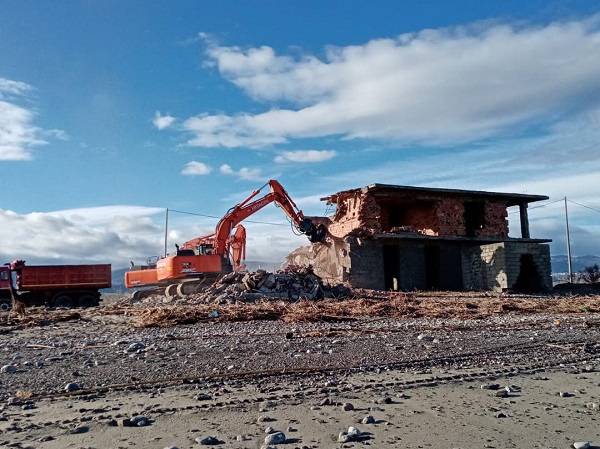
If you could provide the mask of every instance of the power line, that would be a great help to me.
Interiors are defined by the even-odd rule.
[[[600,213],[600,210],[592,207],[581,204],[572,200],[567,199],[568,202],[572,203],[585,208],[595,211]]]
[[[532,210],[540,208],[543,208],[556,203],[563,201],[562,197],[561,199],[553,201],[552,202],[541,205],[536,206],[534,207],[528,208],[529,211]],[[514,212],[510,212],[509,215],[512,214],[518,213],[521,211],[512,211]]]
[[[175,210],[173,209],[169,209],[169,212],[173,212],[183,214],[202,217],[218,219],[223,218],[221,217],[211,215],[195,213],[191,212]],[[244,220],[245,222],[250,223],[259,224],[263,224],[275,226],[287,226],[287,224],[279,223],[268,222],[258,221],[248,220]]]

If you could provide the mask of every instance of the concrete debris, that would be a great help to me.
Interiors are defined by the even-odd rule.
[[[325,284],[320,276],[315,275],[311,266],[305,267],[288,266],[284,270],[280,270],[274,273],[260,269],[253,272],[233,272],[226,275],[205,290],[182,298],[171,298],[169,302],[179,304],[190,304],[205,303],[224,304],[241,302],[250,303],[267,300],[273,300],[296,301],[301,299],[318,300],[329,298],[343,299],[352,296],[351,290],[343,285],[331,286]],[[153,296],[143,300],[143,302],[154,302]]]

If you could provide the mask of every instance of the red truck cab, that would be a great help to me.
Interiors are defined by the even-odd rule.
[[[11,291],[12,285],[11,272],[9,266],[0,266],[0,312],[6,311],[10,310],[12,303]]]

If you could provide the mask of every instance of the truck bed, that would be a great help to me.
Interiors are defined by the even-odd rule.
[[[54,289],[99,289],[111,287],[111,264],[100,264],[98,265],[60,265],[26,266],[22,267],[20,275],[17,278],[17,286],[20,291],[30,291]]]

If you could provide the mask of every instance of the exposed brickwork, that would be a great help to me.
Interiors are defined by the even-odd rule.
[[[365,288],[411,290],[417,289],[536,290],[551,289],[549,247],[534,241],[508,238],[507,206],[530,202],[548,197],[393,186],[375,185],[334,194],[326,200],[337,205],[336,214],[330,219],[322,218],[317,222],[325,224],[329,232],[327,243],[299,249],[288,257],[287,263],[313,266],[317,274],[332,283],[344,282],[352,286]]]

